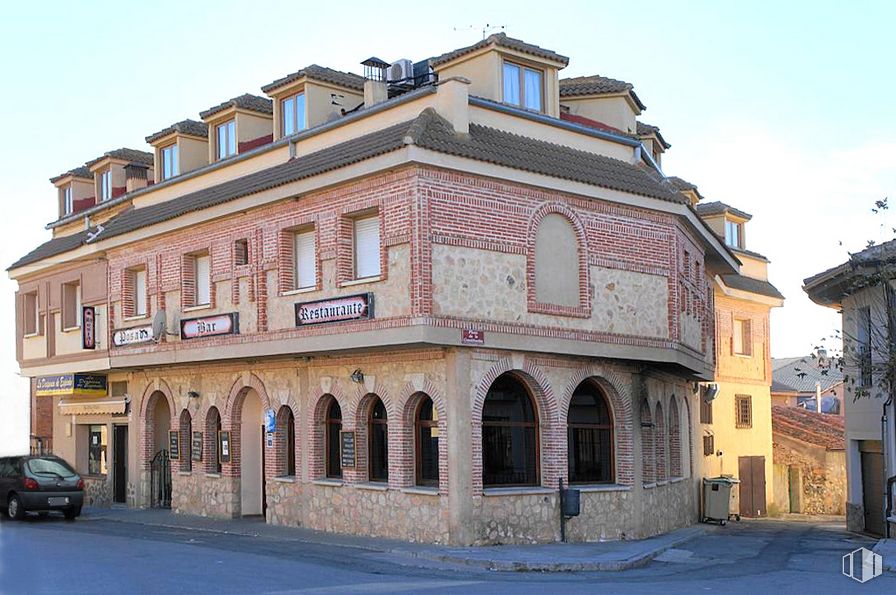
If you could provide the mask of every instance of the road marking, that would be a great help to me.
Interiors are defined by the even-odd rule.
[[[427,580],[429,581],[403,582],[384,582],[362,583],[323,587],[314,587],[281,591],[266,591],[262,595],[283,595],[343,593],[391,593],[407,591],[415,591],[466,586],[481,584],[481,581]]]

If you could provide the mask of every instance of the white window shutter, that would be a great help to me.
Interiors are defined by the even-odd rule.
[[[210,296],[210,259],[208,255],[204,255],[195,257],[195,273],[196,305],[205,305],[211,303]]]
[[[295,288],[300,289],[316,286],[315,232],[313,230],[295,234]]]
[[[381,272],[380,267],[380,241],[379,220],[377,216],[354,220],[354,231],[355,277],[359,279],[363,278],[379,276]]]
[[[146,270],[138,270],[134,272],[134,314],[138,316],[147,315],[146,290]]]

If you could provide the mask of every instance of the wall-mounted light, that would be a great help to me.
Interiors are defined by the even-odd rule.
[[[351,375],[350,377],[353,382],[360,384],[364,382],[364,375],[360,369],[356,369]]]
[[[197,391],[191,390],[192,391],[188,391],[187,395],[191,398],[198,398],[201,396],[200,395]]]

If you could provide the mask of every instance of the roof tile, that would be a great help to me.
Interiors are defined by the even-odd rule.
[[[287,84],[305,77],[309,79],[326,82],[354,90],[363,91],[365,78],[361,76],[353,73],[339,71],[325,67],[316,64],[312,64],[298,71],[276,80],[260,88],[263,92],[268,93]]]
[[[569,58],[536,45],[530,44],[518,39],[509,37],[504,33],[496,33],[474,44],[451,51],[429,60],[431,66],[435,67],[493,44],[499,47],[503,47],[561,63],[565,65],[569,63]]]
[[[224,110],[234,107],[264,114],[273,114],[273,105],[270,99],[250,94],[247,93],[223,102],[200,113],[200,117],[204,120]]]
[[[157,140],[176,132],[182,134],[206,138],[208,137],[208,127],[206,123],[197,121],[190,119],[186,119],[150,135],[145,138],[146,142],[151,144]]]

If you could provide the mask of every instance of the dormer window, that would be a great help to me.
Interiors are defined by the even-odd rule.
[[[178,146],[176,143],[160,149],[160,152],[162,164],[161,173],[161,179],[166,180],[178,175],[179,173],[179,163]]]
[[[730,247],[741,249],[743,248],[743,228],[742,223],[738,223],[734,221],[725,219],[725,243]]]
[[[216,126],[216,135],[217,157],[220,160],[235,155],[237,151],[237,140],[235,126],[235,119]]]
[[[306,129],[305,107],[306,103],[304,93],[299,93],[281,101],[282,127],[282,136],[287,136]]]
[[[543,81],[544,77],[542,71],[505,61],[503,67],[503,102],[535,111],[543,111]]]
[[[110,169],[108,169],[100,173],[100,197],[101,201],[106,201],[112,199],[112,173]]]
[[[73,193],[73,189],[71,185],[67,185],[63,190],[63,214],[68,215],[72,214],[74,210]]]

